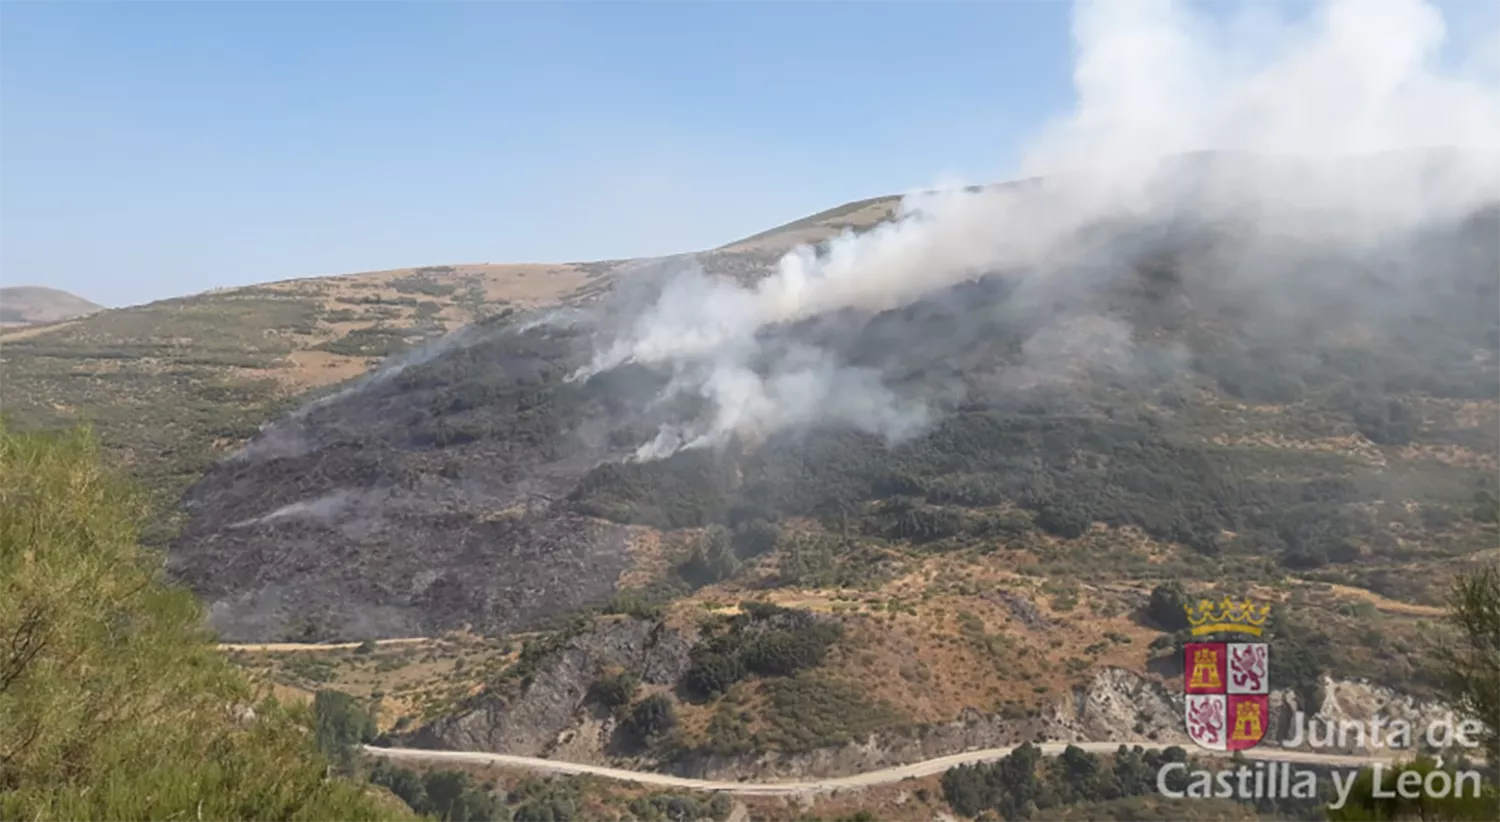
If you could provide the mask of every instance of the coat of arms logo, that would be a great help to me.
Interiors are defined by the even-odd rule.
[[[1185,718],[1188,735],[1198,746],[1217,751],[1236,751],[1252,748],[1264,738],[1269,718],[1269,645],[1263,642],[1196,641],[1184,644]],[[1236,601],[1226,596],[1220,603],[1202,600],[1195,606],[1185,604],[1192,637],[1203,638],[1229,634],[1244,638],[1260,638],[1271,606],[1257,606],[1249,600]]]

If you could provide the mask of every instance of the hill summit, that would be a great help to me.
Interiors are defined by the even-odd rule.
[[[102,306],[62,290],[38,286],[0,287],[0,326],[47,324],[71,319],[101,310]]]

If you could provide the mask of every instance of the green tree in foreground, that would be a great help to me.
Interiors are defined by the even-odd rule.
[[[315,738],[319,749],[346,774],[354,773],[359,745],[373,741],[377,732],[375,717],[364,709],[352,695],[327,689],[316,692],[312,707]]]
[[[1448,620],[1456,630],[1456,637],[1438,647],[1436,657],[1445,697],[1463,715],[1480,721],[1484,727],[1480,750],[1493,780],[1496,764],[1500,762],[1500,649],[1500,567],[1490,565],[1459,576],[1450,594]],[[1327,819],[1344,821],[1445,820],[1500,820],[1500,798],[1492,781],[1476,797],[1471,790],[1459,797],[1457,790],[1446,796],[1374,796],[1373,771],[1365,770],[1355,782],[1345,808],[1327,811]],[[1423,758],[1394,768],[1382,776],[1383,793],[1389,794],[1402,772],[1413,771],[1425,777],[1438,766],[1434,761]],[[1453,770],[1455,763],[1447,762],[1447,769]]]
[[[1423,758],[1384,770],[1381,776],[1381,795],[1376,796],[1373,770],[1367,769],[1361,772],[1349,790],[1349,800],[1342,808],[1326,810],[1326,818],[1332,822],[1396,822],[1400,820],[1421,820],[1425,822],[1490,822],[1500,817],[1500,807],[1493,786],[1484,786],[1476,796],[1471,783],[1453,789],[1446,795],[1428,794],[1425,789],[1416,790],[1417,796],[1407,798],[1394,789],[1403,773],[1414,772],[1425,778],[1437,768],[1437,763],[1430,759]],[[1453,786],[1453,781],[1436,783],[1435,791],[1442,792],[1442,785]]]
[[[502,822],[510,817],[507,808],[466,773],[444,769],[427,771],[424,775],[380,759],[375,763],[369,778],[373,783],[384,786],[418,812],[446,822]]]
[[[410,811],[367,786],[326,777],[327,763],[316,751],[314,738],[290,712],[269,701],[258,704],[250,683],[213,648],[201,606],[191,594],[163,582],[161,557],[140,547],[135,537],[143,500],[103,470],[97,445],[86,431],[49,435],[11,433],[0,424],[0,819],[178,819],[255,820],[411,818]]]
[[[1439,647],[1438,656],[1445,696],[1456,709],[1484,724],[1483,750],[1489,763],[1500,763],[1500,566],[1491,565],[1459,576],[1450,594],[1448,620],[1457,630],[1457,639]]]

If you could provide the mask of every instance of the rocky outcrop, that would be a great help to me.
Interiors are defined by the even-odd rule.
[[[419,747],[481,751],[532,756],[558,755],[560,747],[575,761],[601,761],[614,721],[588,702],[590,686],[609,668],[636,671],[645,687],[673,685],[687,667],[694,638],[657,621],[624,618],[598,622],[591,630],[572,637],[538,663],[537,668],[510,693],[486,693],[465,710],[422,727],[408,743]]]
[[[1183,697],[1157,678],[1121,668],[1106,668],[1037,715],[1016,719],[967,709],[953,722],[926,726],[903,733],[877,734],[857,743],[793,754],[775,752],[754,756],[690,756],[672,764],[671,772],[694,778],[767,780],[837,776],[911,763],[972,750],[1012,746],[1027,742],[1100,742],[1177,744],[1192,747],[1182,721]],[[621,620],[598,625],[594,631],[572,638],[542,663],[527,683],[508,699],[488,696],[470,710],[425,727],[409,742],[417,746],[553,757],[582,762],[620,762],[608,747],[615,723],[613,717],[588,703],[589,685],[610,666],[638,671],[647,687],[672,685],[688,666],[693,637],[653,621]],[[1319,711],[1302,720],[1305,737],[1307,722],[1370,726],[1378,717],[1386,728],[1398,719],[1410,723],[1418,740],[1425,725],[1448,715],[1444,705],[1417,700],[1365,681],[1323,678]],[[1288,688],[1271,692],[1270,728],[1264,746],[1294,739],[1300,700]],[[1373,740],[1346,733],[1342,745],[1317,747],[1327,753],[1375,752]]]
[[[1088,686],[1074,689],[1044,714],[1041,732],[1053,741],[1083,741],[1144,740],[1189,744],[1183,727],[1181,694],[1172,694],[1157,680],[1121,668],[1107,668],[1099,673]]]
[[[1276,741],[1288,747],[1331,753],[1376,753],[1393,748],[1420,747],[1430,727],[1450,721],[1458,722],[1462,719],[1446,704],[1435,701],[1423,701],[1362,679],[1333,679],[1324,675],[1320,683],[1320,704],[1314,713],[1298,707],[1296,697],[1283,691],[1273,695],[1272,715]],[[1403,725],[1409,730],[1404,739],[1392,735],[1392,730]],[[1295,744],[1300,736],[1303,744]]]

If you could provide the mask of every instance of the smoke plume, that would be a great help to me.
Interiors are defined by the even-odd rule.
[[[1070,304],[1026,346],[1033,377],[1045,380],[1049,358],[1095,347],[1101,362],[1119,364],[1130,358],[1130,329],[1092,314],[1087,297],[1122,252],[1101,226],[1192,223],[1227,227],[1237,239],[1217,261],[1268,309],[1297,310],[1307,290],[1339,293],[1338,281],[1308,282],[1319,274],[1277,258],[1279,248],[1315,249],[1345,256],[1394,247],[1426,227],[1457,219],[1483,203],[1500,199],[1500,87],[1489,79],[1448,66],[1483,65],[1482,55],[1445,55],[1445,21],[1436,7],[1418,0],[1338,0],[1297,21],[1276,19],[1272,7],[1253,5],[1239,13],[1199,11],[1177,2],[1082,2],[1073,11],[1075,108],[1042,129],[1028,145],[1018,176],[1037,179],[1026,185],[957,188],[908,196],[893,220],[873,230],[786,253],[770,276],[749,285],[688,269],[665,284],[647,308],[603,340],[580,379],[629,363],[664,367],[674,376],[667,392],[705,399],[711,411],[699,421],[665,428],[637,454],[646,459],[722,442],[735,433],[758,436],[825,423],[850,424],[896,441],[920,432],[932,417],[930,396],[902,394],[877,368],[850,364],[847,352],[772,342],[767,331],[838,311],[869,315],[910,305],[932,293],[998,271],[1017,277],[1015,307]]]

